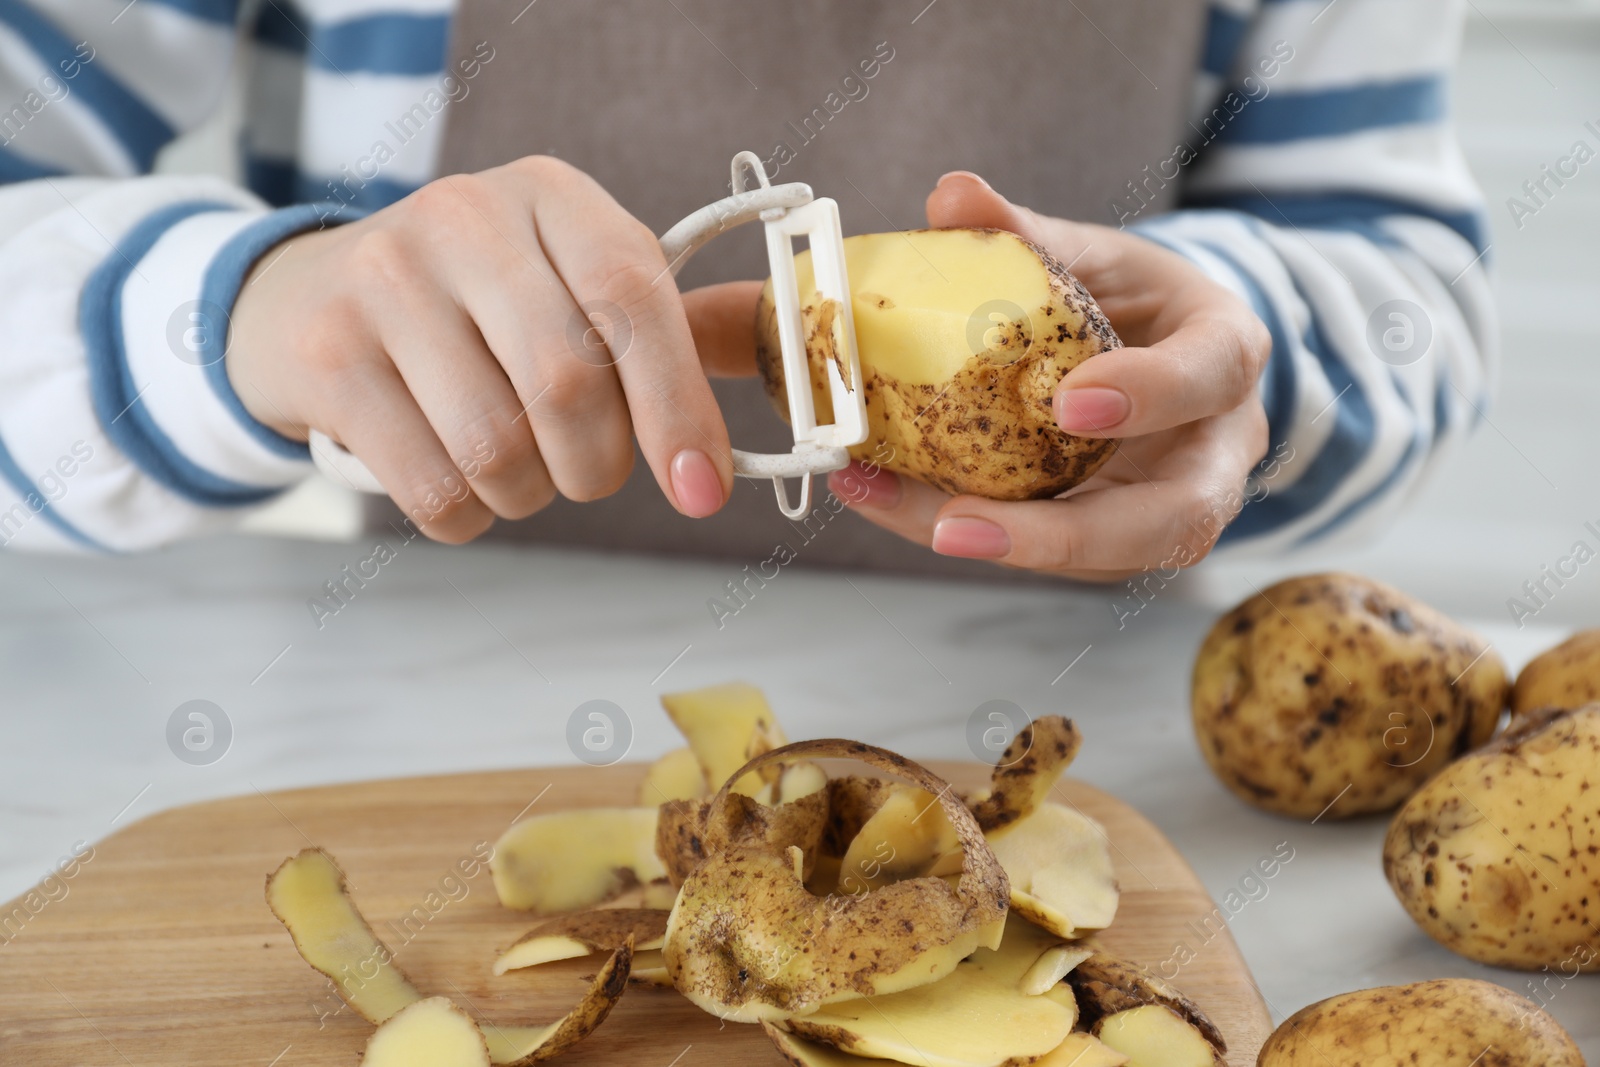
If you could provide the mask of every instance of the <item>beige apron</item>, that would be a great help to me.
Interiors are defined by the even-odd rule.
[[[958,168],[980,172],[1011,199],[1048,214],[1109,223],[1109,202],[1181,140],[1204,28],[1204,0],[763,0],[462,0],[453,35],[453,63],[487,41],[495,50],[464,100],[451,106],[440,173],[480,170],[530,153],[558,156],[592,175],[658,235],[690,211],[727,194],[729,158],[746,148],[777,165],[776,181],[803,181],[839,202],[846,234],[923,227],[925,198],[941,173]],[[666,503],[641,457],[625,489],[607,500],[579,505],[562,500],[527,521],[496,523],[493,536],[594,547],[718,555],[759,566],[785,545],[795,562],[999,577],[993,565],[946,559],[827,506],[825,484],[817,482],[821,510],[805,523],[790,523],[776,510],[770,483],[740,479],[724,511],[705,521],[682,518]],[[715,383],[734,445],[748,450],[787,451],[789,434],[755,380]],[[690,263],[678,281],[682,288],[767,274],[758,226],[721,235]]]

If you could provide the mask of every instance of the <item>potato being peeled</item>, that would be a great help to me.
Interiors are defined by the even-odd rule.
[[[1271,812],[1308,819],[1348,817],[1391,809],[1453,758],[1490,740],[1506,701],[1509,683],[1502,661],[1486,642],[1435,610],[1386,585],[1354,575],[1333,573],[1288,579],[1244,601],[1216,622],[1199,648],[1192,679],[1192,717],[1202,754],[1225,786],[1248,803]]]
[[[1600,969],[1600,800],[1594,787],[1600,762],[1600,703],[1574,711],[1548,709],[1518,717],[1501,737],[1444,769],[1402,807],[1389,828],[1383,851],[1384,870],[1395,895],[1421,928],[1446,948],[1488,965],[1573,974]]]
[[[1375,988],[1335,996],[1303,1008],[1280,1025],[1261,1049],[1257,1067],[1322,1067],[1327,1064],[1360,1064],[1364,1067],[1456,1067],[1523,1064],[1545,1067],[1582,1067],[1584,1060],[1573,1040],[1554,1019],[1531,1002],[1492,982],[1467,979],[1441,979],[1408,985]]]
[[[1600,700],[1600,628],[1581,632],[1534,658],[1518,673],[1511,697],[1512,714],[1517,716],[1543,708],[1573,709]]]
[[[844,241],[869,425],[868,440],[852,450],[852,457],[948,490],[1010,501],[1057,496],[1090,476],[1116,450],[1115,440],[1079,438],[1059,430],[1052,411],[1053,391],[1067,372],[1088,357],[1122,345],[1091,296],[1055,256],[1013,234],[995,230],[954,229],[859,235]],[[815,293],[810,251],[795,257],[797,284],[819,423],[832,420],[825,368],[834,357],[830,316],[837,312]],[[787,419],[788,412],[771,279],[767,280],[757,313],[757,360],[773,402]]]

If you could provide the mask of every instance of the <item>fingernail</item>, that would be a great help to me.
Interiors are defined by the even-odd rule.
[[[943,555],[978,559],[998,559],[1011,552],[1010,537],[1004,528],[988,520],[974,517],[952,517],[940,520],[935,527],[932,542],[933,551]]]
[[[1102,432],[1109,431],[1127,418],[1132,407],[1128,396],[1118,389],[1103,387],[1083,387],[1059,391],[1054,398],[1055,417],[1059,426],[1068,433]]]
[[[671,482],[679,510],[690,517],[698,518],[708,516],[718,511],[724,502],[723,487],[715,466],[705,453],[694,449],[683,449],[673,458],[670,468]]]
[[[848,467],[828,474],[828,485],[831,492],[851,505],[878,508],[892,508],[901,502],[903,492],[898,476],[877,466],[869,468],[857,462],[852,462]]]
[[[992,189],[989,183],[978,174],[964,170],[958,170],[947,172],[941,176],[937,184],[941,184],[947,179],[954,177],[964,177],[972,180],[987,189]]]

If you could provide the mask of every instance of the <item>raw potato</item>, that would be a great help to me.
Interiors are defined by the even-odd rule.
[[[267,904],[289,931],[300,954],[314,968],[334,982],[343,1000],[361,1017],[379,1026],[425,998],[393,963],[391,951],[378,939],[350,899],[341,872],[330,856],[321,849],[307,849],[286,861],[267,879]],[[526,1067],[564,1051],[592,1032],[605,1018],[625,989],[634,951],[631,935],[616,949],[598,971],[580,1003],[562,1019],[544,1026],[488,1025],[482,1036],[495,1067]],[[403,1030],[408,1033],[429,1029],[429,1023],[410,1023]]]
[[[848,846],[841,861],[837,885],[840,892],[859,893],[912,877],[960,873],[961,846],[954,830],[934,795],[919,787],[897,784],[879,809],[863,825]]]
[[[1126,1055],[1111,1048],[1092,1035],[1076,1031],[1053,1051],[1035,1062],[1033,1067],[1123,1067],[1130,1062]]]
[[[1106,1017],[1095,1026],[1095,1036],[1109,1048],[1126,1056],[1128,1067],[1213,1067],[1218,1058],[1212,1045],[1191,1025],[1164,1005],[1152,1004],[1126,1010]],[[1340,1061],[1350,1063],[1366,1061]]]
[[[267,878],[266,896],[269,907],[288,930],[301,957],[315,969],[334,982],[342,999],[363,1019],[380,1025],[404,1008],[423,999],[422,995],[392,960],[392,953],[377,937],[350,899],[342,872],[325,851],[311,847],[290,858]]]
[[[969,804],[982,829],[989,833],[1027,816],[1047,799],[1060,775],[1075,758],[1082,745],[1082,736],[1072,721],[1059,716],[1045,716],[1028,724],[1011,740],[991,775],[991,785],[987,795]]]
[[[891,994],[827,1005],[812,1013],[788,1019],[778,1025],[797,1034],[861,1056],[893,1060],[918,1067],[993,1067],[1035,1059],[1055,1049],[1071,1032],[1077,1015],[1049,998],[1025,995],[1014,983],[965,962],[938,981]]]
[[[431,997],[411,1003],[380,1025],[368,1040],[360,1067],[490,1067],[491,1061],[486,1043],[476,1024],[446,997]]]
[[[1067,974],[1066,982],[1075,993],[1085,1024],[1096,1025],[1103,1019],[1142,1007],[1153,1005],[1163,1007],[1183,1020],[1205,1039],[1219,1056],[1227,1053],[1226,1043],[1220,1031],[1204,1012],[1184,995],[1144,969],[1101,950],[1097,950]]]
[[[664,695],[661,701],[669,717],[685,738],[698,761],[709,792],[723,788],[729,776],[753,758],[787,743],[783,732],[761,691],[750,684],[738,682]],[[751,795],[778,779],[782,769],[774,766],[761,775],[740,780],[733,790]]]
[[[802,850],[808,863],[815,857],[828,822],[827,793],[815,792],[776,807],[769,807],[754,798],[730,791],[724,800],[711,799],[672,802],[661,807],[655,848],[671,880],[680,885],[708,856],[723,849],[732,838],[765,841],[773,851],[795,846]]]
[[[763,1022],[761,1026],[785,1060],[795,1067],[872,1067],[885,1061],[869,1059],[841,1051],[829,1045],[805,1039],[783,1030],[769,1022]]]
[[[1007,916],[1001,944],[996,949],[979,949],[966,962],[968,966],[975,968],[996,981],[1030,995],[1041,995],[1053,988],[1073,967],[1092,954],[1093,949],[1082,949],[1065,943],[1060,937],[1029,922],[1012,911]],[[1069,998],[1075,1019],[1077,1014],[1076,1001]]]
[[[676,989],[708,1012],[733,1021],[775,1020],[844,1000],[893,993],[942,978],[975,949],[1000,944],[1009,890],[1005,874],[968,811],[937,776],[899,755],[855,742],[824,740],[794,744],[759,757],[739,771],[740,776],[792,758],[854,758],[909,780],[936,795],[963,845],[962,873],[954,886],[936,876],[913,878],[860,894],[817,897],[807,890],[784,843],[757,833],[748,839],[730,835],[725,846],[709,854],[684,882],[669,921],[664,955]],[[714,826],[731,803],[743,800],[725,790],[713,800],[708,823]]]
[[[710,792],[699,761],[692,749],[683,747],[671,750],[650,765],[640,786],[638,803],[642,807],[656,806],[672,800],[701,798]]]
[[[1088,478],[1116,450],[1115,440],[1078,438],[1059,430],[1052,411],[1053,391],[1068,371],[1088,357],[1122,345],[1091,296],[1055,257],[1015,235],[997,230],[925,230],[849,237],[844,243],[869,426],[869,438],[851,454],[949,491],[1015,501],[1055,496]],[[834,310],[816,295],[809,250],[794,259],[818,422],[830,421],[832,408],[824,369],[837,356],[830,336]],[[757,311],[757,360],[776,408],[789,417],[770,279]]]
[[[1322,1067],[1328,1063],[1360,1064],[1364,1067],[1500,1067],[1584,1067],[1580,1050],[1555,1020],[1531,1002],[1496,984],[1472,979],[1442,979],[1407,985],[1376,988],[1339,995],[1305,1007],[1281,1024],[1262,1047],[1258,1067]]]
[[[1247,599],[1217,621],[1200,647],[1193,671],[1192,714],[1201,752],[1224,785],[1246,802],[1270,812],[1304,818],[1339,818],[1390,810],[1449,761],[1485,743],[1493,734],[1509,690],[1502,659],[1483,640],[1431,608],[1386,585],[1354,575],[1331,573],[1289,579]]]
[[[1113,871],[1105,830],[1088,817],[1061,804],[1045,803],[1027,817],[986,835],[990,845],[1010,879],[1012,908],[1028,919],[1064,938],[1080,937],[1084,932],[1106,928],[1114,919],[1120,897]]]
[[[1600,818],[1596,817],[1600,761],[1600,703],[1572,711],[1548,709],[1519,716],[1501,737],[1444,769],[1405,804],[1390,825],[1383,852],[1385,874],[1397,897],[1419,926],[1442,945],[1471,959],[1494,966],[1558,970],[1565,974],[1600,970],[1595,930],[1600,927]]]
[[[525,1067],[554,1057],[574,1046],[595,1030],[606,1018],[625,990],[632,961],[633,949],[631,939],[610,956],[595,975],[583,997],[569,1013],[553,1023],[542,1026],[506,1026],[487,1024],[484,1034],[492,1063],[499,1067]]]
[[[1511,698],[1512,715],[1521,715],[1543,708],[1573,709],[1600,700],[1600,628],[1581,632],[1530,661],[1517,676]]]
[[[504,907],[549,914],[599,905],[638,883],[666,877],[667,871],[655,854],[657,812],[656,808],[593,808],[527,817],[507,829],[496,844],[490,864],[496,890]]]
[[[493,973],[498,976],[510,970],[530,967],[549,962],[581,957],[596,952],[613,952],[631,938],[638,955],[645,951],[659,949],[664,939],[668,912],[664,910],[613,908],[565,915],[540,924],[506,950],[493,964]]]

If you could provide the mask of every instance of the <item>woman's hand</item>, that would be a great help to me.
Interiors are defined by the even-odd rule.
[[[1243,502],[1246,477],[1267,450],[1267,421],[1255,385],[1272,347],[1265,326],[1242,301],[1185,259],[1149,241],[1117,229],[1044,217],[1011,204],[975,175],[946,174],[927,201],[928,221],[934,227],[994,227],[1014,232],[1049,250],[1070,268],[1094,296],[1127,347],[1097,355],[1070,371],[1055,393],[1054,410],[1061,428],[1079,436],[1122,438],[1120,449],[1096,474],[1061,499],[1009,503],[948,494],[911,479],[857,465],[830,476],[833,491],[868,520],[939,552],[1085,580],[1109,581],[1148,569],[1188,566],[1204,558]]]
[[[529,157],[489,171],[445,178],[360,221],[291,238],[261,258],[232,311],[229,376],[245,407],[260,421],[295,439],[319,429],[354,452],[427,536],[455,543],[477,536],[499,515],[514,519],[538,511],[558,494],[584,502],[620,489],[633,465],[635,435],[664,495],[681,513],[698,518],[719,510],[732,487],[731,457],[726,429],[702,369],[687,311],[653,234],[586,175],[551,157]],[[697,329],[726,330],[714,317],[728,302],[702,299]]]

